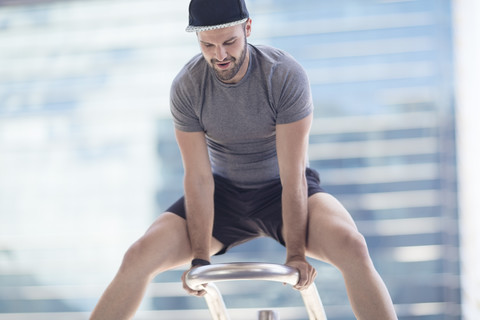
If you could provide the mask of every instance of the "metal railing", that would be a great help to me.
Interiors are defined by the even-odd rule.
[[[216,264],[198,267],[189,271],[186,276],[186,283],[191,289],[195,290],[206,289],[206,293],[205,298],[213,320],[230,320],[229,316],[221,294],[213,282],[218,282],[240,280],[263,280],[280,282],[292,285],[297,284],[299,277],[298,271],[294,268],[279,264],[261,263],[227,263],[225,264]],[[314,282],[307,289],[300,291],[302,297],[310,320],[327,320],[326,315],[319,295]],[[261,319],[276,320],[274,313],[262,311],[259,315]]]

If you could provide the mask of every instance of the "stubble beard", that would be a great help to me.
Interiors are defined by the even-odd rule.
[[[215,59],[211,59],[211,65],[215,73],[219,80],[224,81],[229,81],[235,77],[239,71],[245,61],[246,57],[247,42],[245,37],[244,46],[244,47],[238,60],[238,64],[236,58],[232,56],[227,58],[225,61],[229,62],[233,64],[233,68],[229,70],[220,70],[215,67],[216,63],[219,62]]]

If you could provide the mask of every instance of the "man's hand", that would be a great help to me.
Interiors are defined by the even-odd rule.
[[[297,290],[301,291],[309,287],[314,281],[317,274],[316,270],[308,263],[304,257],[294,257],[288,259],[285,265],[295,268],[299,271],[299,280],[297,284],[293,288]]]
[[[199,266],[195,266],[193,267],[192,267],[188,270],[184,272],[181,279],[182,279],[183,286],[184,290],[186,290],[188,294],[199,297],[205,296],[206,292],[205,290],[193,290],[189,287],[187,285],[185,280],[186,276],[187,273],[191,270],[198,267]]]

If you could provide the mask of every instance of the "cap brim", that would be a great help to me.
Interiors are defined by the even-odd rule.
[[[187,32],[198,32],[211,30],[224,28],[233,26],[241,24],[247,21],[248,19],[248,17],[237,21],[227,23],[219,25],[209,26],[193,26],[189,25],[186,29]]]

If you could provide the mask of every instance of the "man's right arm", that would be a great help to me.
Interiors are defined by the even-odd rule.
[[[212,237],[214,210],[213,193],[214,195],[214,183],[205,138],[204,132],[186,132],[175,129],[176,137],[182,156],[184,171],[184,187],[188,234],[189,234],[193,258],[201,259],[210,261],[210,245]]]

